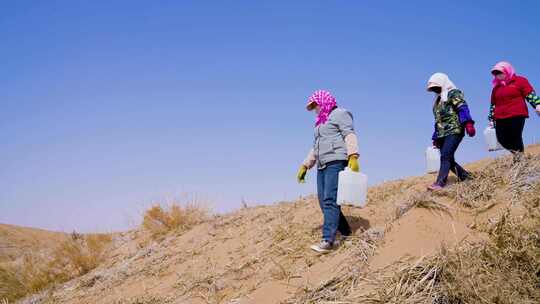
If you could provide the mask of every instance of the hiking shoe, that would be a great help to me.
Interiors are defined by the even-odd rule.
[[[428,190],[432,191],[436,192],[434,191],[439,191],[443,189],[443,187],[435,183],[435,184],[430,185],[428,188]]]
[[[329,253],[332,249],[333,251],[333,243],[331,243],[325,240],[324,240],[317,244],[313,245],[312,244],[311,249],[319,253],[324,253],[322,254]]]

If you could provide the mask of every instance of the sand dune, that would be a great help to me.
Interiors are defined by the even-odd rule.
[[[425,187],[433,180],[433,176],[427,175],[390,182],[371,188],[367,208],[344,207],[344,213],[352,224],[354,235],[331,254],[319,255],[309,250],[309,245],[318,241],[322,216],[314,196],[305,197],[293,202],[277,203],[273,205],[245,208],[223,216],[216,216],[184,232],[171,232],[159,241],[151,240],[143,230],[131,231],[115,234],[104,262],[91,272],[55,287],[49,291],[20,301],[20,303],[281,303],[329,303],[322,300],[307,300],[319,290],[329,290],[334,286],[349,290],[342,292],[351,298],[369,294],[378,288],[376,281],[370,279],[370,274],[383,272],[398,261],[413,260],[432,255],[443,246],[451,247],[465,240],[479,242],[487,238],[486,232],[476,227],[488,224],[511,204],[503,192],[486,200],[486,210],[479,211],[463,206],[455,195],[459,185],[451,185],[447,194],[437,195],[426,194]],[[59,234],[30,229],[0,225],[0,249],[5,258],[15,258],[20,251],[49,246]],[[480,172],[493,164],[493,160],[487,159],[467,166],[472,172]],[[355,283],[351,285],[340,285],[344,277],[354,273]],[[540,145],[528,147],[528,154],[540,156]],[[524,210],[514,203],[512,209],[517,214]]]

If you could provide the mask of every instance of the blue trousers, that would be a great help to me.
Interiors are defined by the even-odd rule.
[[[347,161],[335,161],[327,164],[324,169],[319,169],[317,173],[317,188],[319,204],[323,214],[324,220],[322,231],[323,239],[331,243],[335,241],[337,231],[346,236],[351,235],[351,229],[345,217],[341,211],[341,207],[337,203],[337,193],[339,172],[343,170],[347,165]]]
[[[455,161],[455,153],[464,136],[463,134],[456,134],[454,135],[449,135],[445,137],[438,139],[440,145],[441,159],[441,164],[438,176],[436,182],[440,186],[445,186],[446,184],[449,173],[451,171],[456,174],[461,182],[469,177],[469,173],[463,168]]]

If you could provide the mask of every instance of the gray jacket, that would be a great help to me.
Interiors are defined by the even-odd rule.
[[[326,123],[318,125],[315,129],[315,137],[313,151],[319,169],[324,169],[329,162],[340,160],[347,160],[349,155],[352,153],[345,140],[348,135],[353,134],[356,142],[356,137],[353,124],[353,117],[350,112],[342,108],[335,108],[330,114]]]

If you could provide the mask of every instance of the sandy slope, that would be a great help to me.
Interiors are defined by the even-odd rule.
[[[358,252],[355,241],[343,244],[337,251],[327,255],[318,255],[309,250],[309,245],[318,241],[322,219],[321,213],[314,197],[302,198],[295,202],[248,208],[210,220],[181,235],[170,234],[161,242],[149,242],[142,231],[131,231],[115,235],[114,246],[106,262],[96,270],[56,288],[51,296],[37,296],[32,299],[48,299],[55,303],[277,303],[291,298],[301,290],[315,287],[354,265],[367,274],[380,270],[403,258],[427,256],[443,244],[451,245],[466,238],[477,239],[484,237],[470,227],[474,223],[487,220],[501,208],[502,204],[479,216],[466,212],[449,200],[443,200],[451,209],[450,214],[416,208],[396,219],[396,208],[402,206],[408,196],[424,192],[425,187],[433,180],[434,176],[421,176],[387,183],[370,189],[369,204],[364,210],[345,206],[344,211],[352,225],[356,239],[364,239],[366,232],[384,232],[384,237],[377,242],[377,249],[365,264],[351,265],[351,261],[356,261]],[[473,172],[488,164],[488,159],[466,166]],[[356,292],[365,293],[374,288],[367,279]],[[529,147],[528,153],[540,154],[540,145]],[[9,243],[13,240],[1,237],[0,242]]]
[[[20,256],[22,252],[34,250],[38,250],[49,249],[56,241],[61,240],[64,235],[63,233],[55,232],[32,228],[21,227],[12,225],[0,224],[0,262],[4,262],[13,260]]]

